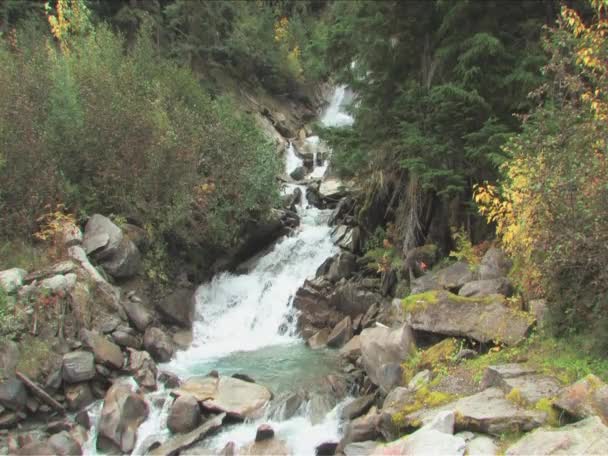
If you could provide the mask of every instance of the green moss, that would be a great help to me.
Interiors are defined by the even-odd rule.
[[[458,340],[454,338],[448,338],[434,345],[422,353],[418,367],[424,369],[429,369],[433,370],[450,361],[457,352],[459,348]]]
[[[522,397],[521,392],[518,388],[513,388],[505,397],[507,400],[520,407],[524,407],[527,405],[525,399]]]
[[[20,348],[21,357],[16,369],[23,373],[31,379],[36,379],[45,365],[47,365],[53,354],[48,344],[43,340],[33,337],[27,337],[21,341]]]
[[[411,426],[414,427],[419,427],[420,424],[415,421],[408,421],[407,416],[419,410],[427,408],[430,409],[454,401],[457,397],[451,394],[438,391],[430,391],[425,385],[416,392],[414,401],[411,403],[406,405],[398,412],[392,415],[392,420],[395,425],[399,427]]]
[[[403,309],[405,313],[413,312],[425,309],[428,305],[438,303],[438,293],[440,292],[434,290],[409,296],[403,299],[402,302]]]
[[[546,398],[542,398],[534,405],[534,409],[543,412],[547,414],[547,422],[550,426],[554,427],[558,427],[561,425],[560,420],[560,414],[557,410],[553,405],[553,400]]]

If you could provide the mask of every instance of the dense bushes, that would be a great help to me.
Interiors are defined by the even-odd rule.
[[[97,212],[119,215],[145,226],[157,234],[175,233],[183,239],[225,246],[233,243],[242,223],[252,217],[262,217],[278,198],[275,176],[278,170],[278,157],[254,123],[226,98],[212,99],[202,89],[190,69],[181,68],[158,55],[145,26],[127,52],[125,40],[103,25],[60,38],[60,47],[45,33],[30,27],[22,28],[0,45],[0,152],[4,163],[0,170],[0,209],[3,214],[0,237],[26,236],[36,230],[36,219],[51,205],[61,202],[81,216]]]
[[[529,296],[547,295],[555,329],[559,332],[595,329],[595,341],[606,346],[608,338],[605,330],[608,318],[608,167],[606,154],[608,149],[608,73],[605,63],[608,56],[608,46],[605,38],[608,22],[599,16],[594,24],[586,25],[573,10],[565,8],[558,28],[549,34],[546,47],[552,58],[545,70],[550,82],[538,90],[540,104],[527,118],[522,132],[512,138],[505,148],[509,158],[502,169],[504,177],[500,187],[479,187],[476,197],[487,217],[497,225],[497,232],[506,248],[516,260],[517,272]]]

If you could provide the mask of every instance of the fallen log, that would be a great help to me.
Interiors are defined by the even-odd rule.
[[[66,411],[64,407],[58,402],[54,399],[41,387],[26,376],[22,373],[16,370],[16,375],[18,379],[22,381],[31,391],[35,395],[42,401],[51,407],[56,411],[62,415],[65,415]]]

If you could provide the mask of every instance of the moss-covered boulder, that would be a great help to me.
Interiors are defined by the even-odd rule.
[[[429,291],[424,293],[409,296],[403,300],[403,305],[406,321],[413,329],[447,336],[466,337],[476,340],[481,343],[502,343],[508,345],[514,345],[524,339],[535,320],[531,314],[513,309],[507,306],[504,296],[494,295],[485,297],[465,298],[446,291]]]

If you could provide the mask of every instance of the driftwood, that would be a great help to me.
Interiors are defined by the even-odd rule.
[[[41,387],[19,371],[16,371],[16,376],[31,390],[33,394],[39,398],[45,403],[51,407],[60,414],[64,415],[66,411],[64,407],[58,402],[54,399]]]

